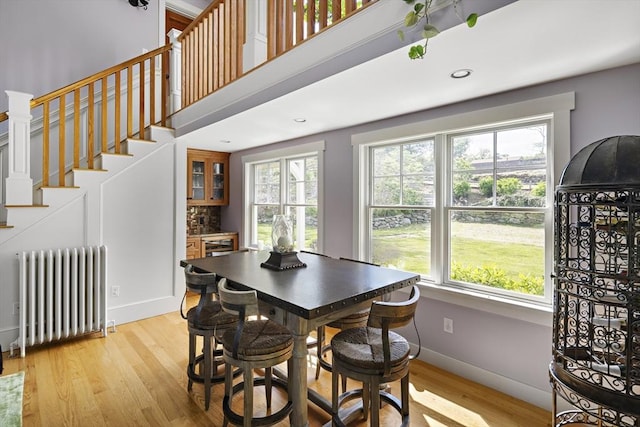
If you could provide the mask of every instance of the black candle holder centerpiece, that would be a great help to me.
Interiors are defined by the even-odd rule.
[[[293,250],[292,227],[290,218],[286,215],[274,215],[272,229],[272,250],[269,259],[261,264],[261,267],[278,271],[306,267],[305,263],[298,259],[297,252]]]

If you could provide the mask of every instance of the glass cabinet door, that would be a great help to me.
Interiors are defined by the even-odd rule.
[[[188,149],[187,154],[187,183],[186,187],[187,195],[187,206],[220,206],[228,204],[229,192],[229,177],[228,175],[229,153],[216,152],[204,150],[192,149]]]
[[[191,196],[192,200],[205,200],[205,162],[201,161],[193,160],[191,163]]]
[[[224,170],[225,164],[220,162],[212,162],[212,175],[211,200],[220,202],[224,200],[225,196],[225,179]]]

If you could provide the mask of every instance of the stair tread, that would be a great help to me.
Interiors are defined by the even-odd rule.
[[[133,157],[133,155],[132,154],[124,153],[101,153],[101,156],[109,155],[110,156],[120,156],[129,157]]]
[[[81,187],[75,186],[51,186],[47,185],[49,186],[41,186],[40,189],[78,189]]]
[[[0,229],[4,229],[13,228],[13,226],[12,225],[8,225],[6,222],[0,222]]]
[[[82,168],[73,168],[74,171],[87,171],[104,172],[108,172],[108,170],[104,169],[100,169]]]
[[[49,205],[39,204],[33,204],[29,205],[6,205],[3,207],[8,208],[45,208],[49,207]]]

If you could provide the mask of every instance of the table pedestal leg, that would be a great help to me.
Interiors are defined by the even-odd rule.
[[[306,342],[307,336],[306,320],[296,316],[288,316],[289,328],[293,331],[294,343],[291,367],[293,372],[289,372],[289,390],[290,398],[293,403],[293,409],[290,418],[291,426],[296,427],[308,427],[308,408],[307,395],[308,391],[307,376],[307,359],[308,351]]]

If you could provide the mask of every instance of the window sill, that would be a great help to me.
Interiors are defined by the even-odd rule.
[[[493,295],[489,295],[462,289],[443,286],[421,280],[419,284],[422,296],[436,300],[469,308],[520,320],[548,327],[552,327],[552,306],[525,302],[505,298]]]

